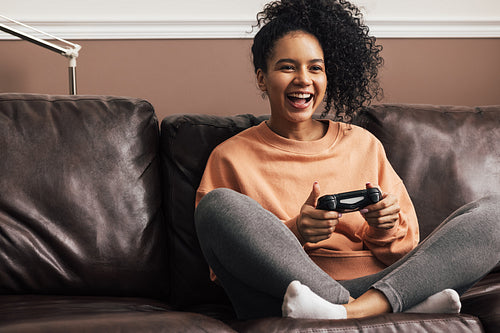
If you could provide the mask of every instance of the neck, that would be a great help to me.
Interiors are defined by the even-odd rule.
[[[315,120],[311,119],[307,122],[293,123],[280,126],[280,124],[273,122],[272,117],[266,123],[269,128],[274,132],[279,135],[288,139],[300,141],[312,141],[321,139],[326,133],[328,129],[328,123]]]

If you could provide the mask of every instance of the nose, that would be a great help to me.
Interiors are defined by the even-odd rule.
[[[305,86],[311,85],[312,83],[312,78],[308,70],[303,68],[302,69],[297,71],[294,79],[294,83],[298,85]]]

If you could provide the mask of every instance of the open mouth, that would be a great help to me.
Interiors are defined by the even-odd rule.
[[[293,105],[294,105],[298,106],[296,107],[305,106],[313,99],[314,95],[309,93],[292,93],[287,95],[287,97]]]

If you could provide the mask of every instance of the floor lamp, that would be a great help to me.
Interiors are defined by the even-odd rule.
[[[76,95],[77,91],[76,86],[76,59],[81,46],[59,38],[22,23],[4,16],[0,15],[1,18],[11,22],[42,34],[48,37],[59,41],[69,46],[67,47],[62,47],[46,40],[35,37],[0,23],[0,30],[43,47],[66,57],[69,61],[69,95]]]

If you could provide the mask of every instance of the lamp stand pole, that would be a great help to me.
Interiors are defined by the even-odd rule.
[[[69,94],[71,95],[75,95],[77,94],[76,75],[76,57],[69,57],[69,64],[68,68],[69,76]]]

